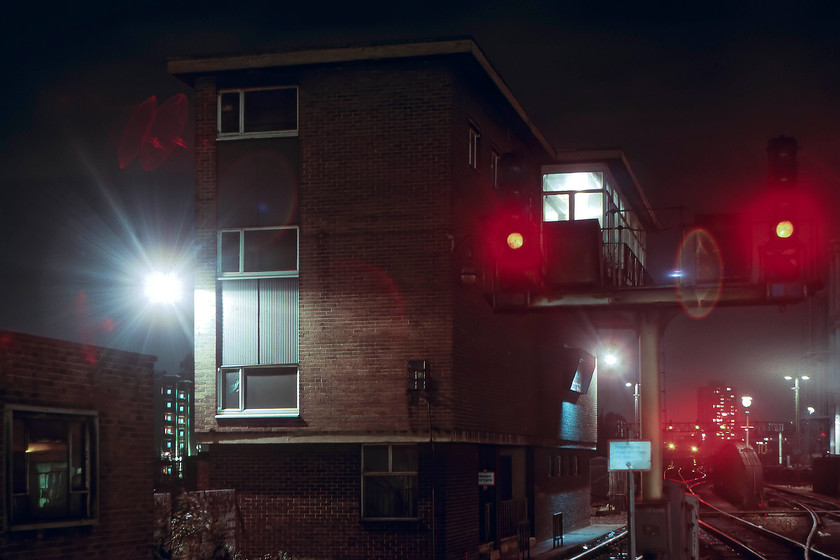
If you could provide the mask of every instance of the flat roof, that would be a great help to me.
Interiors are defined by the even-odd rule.
[[[465,54],[472,56],[543,148],[551,157],[555,157],[555,150],[524,109],[477,45],[474,40],[466,38],[423,42],[398,43],[364,46],[354,46],[280,52],[271,52],[222,56],[175,58],[169,60],[167,66],[169,73],[176,75],[209,74],[228,71],[350,62]]]
[[[662,225],[651,206],[649,201],[638,180],[623,150],[617,149],[603,149],[601,150],[561,150],[556,152],[555,163],[561,165],[595,163],[601,163],[605,164],[618,182],[622,192],[630,203],[634,206],[637,215],[645,226],[652,230],[662,230]]]

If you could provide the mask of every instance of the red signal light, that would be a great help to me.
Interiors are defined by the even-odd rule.
[[[538,285],[542,260],[540,242],[539,228],[526,213],[511,211],[503,211],[488,223],[488,249],[494,272],[496,291],[512,291],[528,290]]]

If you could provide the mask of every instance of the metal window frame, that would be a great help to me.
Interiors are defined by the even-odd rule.
[[[365,504],[365,489],[366,477],[371,476],[411,476],[415,477],[415,481],[419,484],[419,445],[415,443],[385,442],[379,443],[361,444],[361,451],[360,471],[361,479],[360,512],[361,519],[368,521],[416,521],[420,516],[398,517],[375,517],[367,516],[364,508]],[[393,471],[393,446],[412,446],[417,449],[418,459],[416,470],[412,471]],[[365,448],[372,447],[379,447],[387,444],[388,452],[388,471],[364,471],[364,458]],[[414,488],[416,493],[415,500],[419,500],[419,487],[417,483]]]
[[[469,166],[474,170],[478,170],[479,160],[479,154],[481,133],[477,126],[471,123],[470,122],[469,129],[468,162]]]
[[[243,88],[221,89],[217,91],[217,140],[233,140],[247,138],[293,137],[299,135],[300,121],[300,93],[298,85],[288,85],[284,86],[273,86],[249,88]],[[295,89],[295,128],[287,130],[252,132],[244,132],[245,110],[245,97],[248,92],[258,91],[281,90],[284,89]],[[222,110],[221,95],[231,93],[239,93],[239,124],[237,132],[221,132],[221,126]]]
[[[55,528],[98,525],[99,520],[100,444],[99,421],[99,411],[51,407],[41,407],[11,404],[6,404],[3,408],[5,428],[4,440],[8,442],[5,453],[5,474],[4,486],[6,493],[2,506],[4,511],[2,531],[22,531]],[[16,411],[25,415],[41,415],[55,417],[55,420],[65,420],[72,417],[87,418],[89,445],[84,461],[86,467],[88,488],[84,493],[88,493],[88,516],[55,521],[11,523],[11,504],[14,486],[12,458],[13,422]],[[74,492],[68,482],[68,495]],[[27,478],[27,494],[29,490],[29,483]],[[72,452],[68,449],[68,455]]]
[[[244,418],[267,417],[291,418],[300,416],[300,371],[299,364],[260,364],[254,365],[223,366],[218,368],[216,381],[217,405],[216,418]],[[247,378],[246,370],[266,369],[269,368],[295,368],[295,380],[296,388],[295,401],[296,405],[294,408],[248,409],[245,405],[245,386]],[[238,370],[239,378],[239,406],[235,408],[223,408],[223,393],[221,389],[224,381],[223,374]]]
[[[300,260],[300,226],[267,226],[263,227],[225,228],[217,231],[217,278],[221,280],[259,278],[291,278],[299,276]],[[245,231],[268,231],[271,230],[295,230],[296,243],[295,248],[295,270],[286,270],[251,272],[244,272],[245,246]],[[237,272],[222,272],[222,234],[239,232],[239,264]]]

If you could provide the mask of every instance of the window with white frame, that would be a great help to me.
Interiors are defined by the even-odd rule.
[[[219,408],[221,413],[236,414],[234,413],[267,415],[297,415],[299,411],[298,392],[298,366],[252,366],[235,368],[225,367],[220,368],[219,385],[221,389],[219,393]]]
[[[417,517],[418,479],[418,446],[414,444],[371,444],[362,446],[362,517],[366,519],[413,519]]]
[[[218,131],[220,139],[242,137],[295,136],[298,132],[298,88],[294,86],[282,87],[222,90],[218,93]]]
[[[499,188],[499,177],[501,161],[501,155],[495,150],[491,150],[491,170],[492,184],[494,188]]]
[[[98,417],[96,412],[59,409],[46,409],[7,405],[4,410],[6,430],[6,487],[8,491],[6,501],[6,523],[11,530],[19,530],[82,525],[95,523],[98,515],[98,472]]]
[[[220,277],[298,276],[298,228],[294,226],[281,227],[243,228],[221,230],[218,235],[218,272]]]
[[[478,165],[480,141],[480,134],[477,128],[470,124],[469,130],[468,163],[472,169],[478,169]]]
[[[222,359],[218,380],[218,414],[226,416],[299,416],[299,386],[298,367],[299,327],[298,254],[298,227],[293,227],[228,229],[219,231],[219,278],[221,282],[222,309],[220,330]]]
[[[604,206],[604,189],[603,172],[565,172],[545,174],[543,178],[543,221],[548,222],[593,219],[598,219],[603,228]]]

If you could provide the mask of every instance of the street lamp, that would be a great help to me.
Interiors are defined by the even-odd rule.
[[[154,272],[148,275],[145,282],[144,292],[149,301],[153,303],[173,304],[179,301],[182,295],[181,290],[181,283],[177,276],[173,273]]]
[[[640,439],[639,419],[640,411],[640,390],[639,392],[640,385],[638,382],[632,383],[627,381],[624,386],[633,388],[634,404],[634,416],[633,435],[632,439]]]
[[[745,424],[745,434],[746,432],[745,440],[746,447],[750,447],[749,438],[749,431],[751,427],[749,421],[749,408],[752,402],[752,396],[742,396],[741,402],[745,410],[746,419]]]
[[[806,375],[799,376],[783,376],[787,381],[794,380],[794,387],[791,388],[794,392],[794,405],[795,411],[794,422],[795,454],[799,455],[800,439],[800,423],[799,419],[800,413],[800,380],[808,380],[811,378]]]

